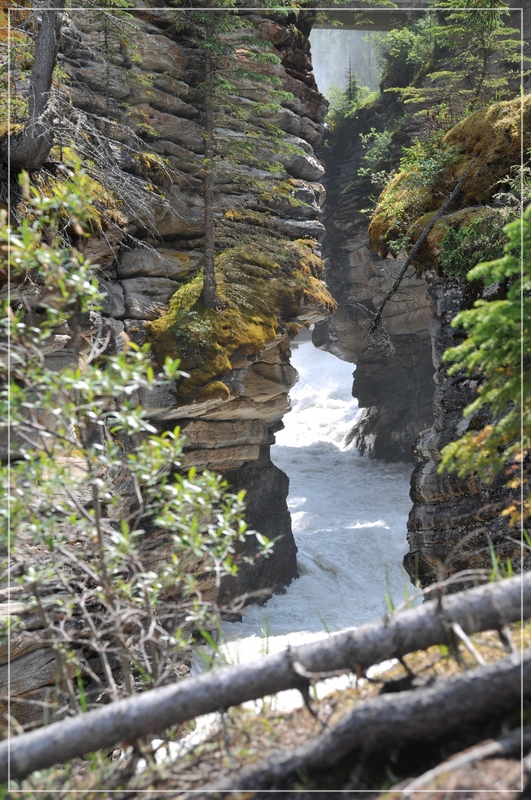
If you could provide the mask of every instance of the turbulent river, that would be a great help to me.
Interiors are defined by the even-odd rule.
[[[298,552],[299,578],[292,582],[285,594],[274,596],[264,607],[246,607],[242,623],[225,623],[223,653],[229,663],[244,662],[285,647],[288,643],[297,644],[375,619],[387,610],[386,596],[399,605],[410,582],[401,565],[406,549],[406,519],[410,507],[409,492],[410,466],[372,461],[359,455],[345,440],[360,413],[356,400],[351,397],[352,366],[306,342],[294,345],[292,363],[299,372],[299,380],[290,393],[292,411],[284,418],[285,428],[276,435],[276,444],[272,449],[272,459],[290,478],[289,506]]]
[[[245,608],[242,622],[223,624],[219,662],[233,664],[242,663],[282,649],[287,646],[325,637],[330,633],[375,619],[387,611],[387,596],[398,606],[411,586],[401,563],[406,549],[406,521],[410,506],[409,493],[410,465],[387,464],[360,456],[345,440],[360,414],[356,400],[351,397],[352,365],[315,348],[310,341],[294,342],[291,362],[299,372],[299,380],[290,393],[292,411],[284,418],[285,428],[277,435],[271,458],[290,478],[289,505],[298,552],[299,577],[291,583],[285,594],[273,596],[265,606]],[[199,742],[217,726],[218,715],[211,714],[198,719],[196,731],[169,748],[174,756]],[[301,704],[301,694],[295,690],[280,693],[273,702],[278,709],[287,710]],[[348,684],[349,678],[344,676],[319,685],[319,695]],[[204,670],[203,659],[196,657],[192,673]]]

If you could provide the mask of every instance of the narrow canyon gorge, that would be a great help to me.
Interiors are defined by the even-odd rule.
[[[106,299],[102,312],[92,312],[86,327],[108,342],[108,353],[124,352],[129,344],[150,345],[155,368],[162,369],[166,356],[179,358],[186,376],[168,386],[138,391],[138,401],[159,434],[179,426],[185,438],[181,467],[222,473],[232,491],[245,490],[247,525],[276,542],[269,558],[255,560],[256,541],[248,537],[240,555],[248,557],[237,574],[223,580],[219,603],[242,593],[266,589],[281,594],[298,576],[302,586],[309,569],[298,559],[288,501],[290,479],[270,457],[277,433],[280,439],[297,377],[290,343],[306,328],[310,330],[317,360],[327,353],[352,366],[352,394],[361,410],[338,421],[341,437],[328,430],[329,439],[342,447],[340,457],[327,463],[329,470],[366,469],[365,491],[379,497],[383,485],[404,489],[410,475],[410,499],[394,500],[401,521],[410,510],[402,548],[392,539],[394,582],[400,585],[402,560],[411,581],[424,588],[461,570],[492,567],[492,551],[516,570],[531,566],[501,509],[512,494],[505,486],[438,472],[442,448],[468,429],[478,430],[493,421],[484,411],[463,422],[463,410],[476,396],[479,381],[461,374],[450,375],[441,355],[464,338],[462,330],[450,327],[454,315],[495,291],[444,273],[440,265],[441,239],[436,227],[385,310],[378,335],[369,335],[369,324],[405,262],[404,252],[392,258],[384,241],[392,222],[372,219],[371,196],[379,194],[364,168],[367,136],[391,130],[385,168],[398,170],[402,151],[425,133],[423,120],[433,110],[429,101],[404,105],[385,76],[372,101],[331,128],[327,122],[328,103],[314,79],[311,43],[324,25],[315,11],[283,14],[258,9],[239,11],[246,35],[278,60],[257,59],[254,78],[246,77],[252,45],[239,45],[231,55],[237,68],[231,101],[241,108],[260,102],[255,122],[241,126],[237,115],[214,110],[215,133],[219,142],[240,142],[248,155],[242,164],[225,154],[214,164],[214,225],[221,286],[231,310],[220,323],[201,306],[199,270],[204,266],[204,113],[198,88],[203,80],[203,54],[174,8],[159,9],[147,0],[137,0],[128,13],[126,33],[117,33],[107,15],[84,9],[61,30],[57,103],[92,155],[95,174],[109,176],[109,197],[99,196],[102,224],[76,246],[93,264]],[[443,224],[452,224],[472,209],[495,215],[497,186],[531,145],[531,103],[528,97],[488,106],[449,131],[462,163],[477,162],[489,179],[470,178]],[[40,648],[4,648],[0,658],[0,686],[11,680],[11,695],[36,703],[11,712],[24,724],[35,721],[58,676],[54,656]],[[379,557],[386,553],[384,510],[373,518],[352,507],[366,550],[380,536]],[[73,341],[62,331],[49,340],[43,357],[49,371],[59,370],[72,359]],[[10,610],[35,631],[41,622],[22,603]],[[134,505],[136,489],[116,475],[116,491]],[[17,439],[1,441],[3,458],[17,455]],[[53,176],[72,166],[65,146],[64,162],[46,166]],[[412,214],[417,225],[435,208],[427,202]],[[274,145],[263,146],[263,125],[276,128]],[[345,553],[344,559],[361,571],[370,560]],[[25,287],[15,280],[9,286],[10,298],[24,298]],[[25,554],[13,553],[13,575],[22,574]],[[14,92],[24,92],[28,78],[14,72]],[[139,442],[123,440],[125,457]],[[529,47],[531,20],[526,20],[524,43]],[[342,546],[357,548],[356,539],[344,537]],[[309,360],[309,342],[297,345]],[[274,104],[273,92],[283,92],[280,104]],[[214,593],[214,578],[202,591]],[[4,604],[10,590],[0,590]]]

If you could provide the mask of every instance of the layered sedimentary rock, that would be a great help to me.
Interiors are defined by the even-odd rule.
[[[442,144],[454,145],[457,154],[433,185],[418,184],[407,170],[398,173],[384,191],[384,199],[370,225],[372,244],[385,256],[395,219],[394,209],[399,207],[399,196],[407,197],[413,210],[409,232],[415,242],[438,210],[443,187],[455,186],[462,175],[466,176],[462,188],[445,215],[438,219],[415,257],[414,266],[423,273],[427,284],[430,309],[429,326],[435,375],[435,388],[432,425],[420,434],[415,445],[415,456],[418,463],[412,477],[411,496],[414,503],[408,522],[409,551],[403,561],[411,577],[425,586],[465,569],[492,570],[494,555],[505,565],[510,561],[514,570],[520,570],[522,550],[519,533],[501,512],[512,504],[516,490],[507,488],[503,473],[485,485],[475,475],[465,479],[438,471],[442,449],[468,431],[479,431],[494,421],[485,407],[464,418],[464,409],[476,398],[483,379],[481,375],[448,374],[449,364],[443,361],[443,352],[464,340],[465,330],[450,325],[458,312],[472,307],[476,299],[495,300],[504,297],[508,286],[494,284],[486,287],[479,280],[469,284],[465,276],[478,260],[478,251],[486,261],[503,254],[503,240],[497,239],[506,221],[517,216],[519,199],[511,188],[515,167],[519,162],[522,144],[525,152],[530,145],[531,97],[527,95],[520,100],[495,104],[466,118],[446,134]],[[531,565],[527,555],[523,561],[524,569]],[[485,253],[485,240],[491,250]]]
[[[521,546],[518,533],[501,514],[516,494],[507,488],[501,475],[493,484],[485,485],[475,476],[460,479],[456,474],[438,473],[442,448],[469,430],[479,430],[493,421],[485,408],[464,419],[463,410],[476,398],[481,376],[468,377],[461,373],[448,376],[449,366],[441,360],[445,350],[460,343],[464,337],[462,329],[451,327],[451,322],[458,312],[471,307],[477,298],[493,299],[492,287],[473,291],[464,280],[442,279],[432,274],[428,278],[428,294],[431,312],[430,329],[432,339],[435,373],[434,420],[432,426],[419,434],[414,450],[417,463],[411,482],[411,498],[414,504],[408,519],[408,535],[409,551],[404,558],[404,565],[412,578],[425,586],[461,570],[482,569],[488,572],[493,568],[492,556],[493,550],[504,566],[509,559],[516,569],[520,567]],[[531,562],[526,558],[527,567]]]
[[[276,589],[295,575],[295,547],[285,501],[288,487],[268,458],[270,431],[289,409],[287,395],[297,376],[289,362],[289,338],[300,326],[324,319],[332,305],[329,297],[290,287],[277,310],[272,298],[272,320],[258,321],[263,330],[235,336],[239,321],[233,314],[229,322],[232,329],[222,355],[205,347],[196,359],[221,365],[205,377],[194,359],[195,342],[174,341],[173,329],[185,327],[180,318],[170,319],[162,332],[157,320],[167,320],[169,300],[192,280],[202,262],[203,205],[202,188],[204,113],[199,85],[202,79],[203,54],[188,37],[174,32],[179,11],[151,11],[148,3],[139,3],[133,15],[133,47],[112,37],[104,19],[85,11],[64,34],[61,62],[69,74],[68,91],[75,107],[85,112],[99,131],[108,125],[117,145],[117,167],[142,189],[143,203],[120,208],[125,222],[85,244],[86,255],[102,265],[101,284],[108,296],[101,321],[117,350],[128,340],[152,343],[155,355],[180,357],[191,378],[158,395],[139,398],[159,427],[180,425],[186,435],[183,465],[222,471],[242,489],[249,474],[249,509],[256,504],[253,495],[260,483],[270,487],[271,502],[283,505],[275,516],[274,535],[284,537],[283,552],[278,554],[279,577],[273,580]],[[269,173],[265,167],[236,165],[221,157],[215,165],[217,247],[229,249],[246,240],[250,251],[259,247],[265,231],[279,243],[296,242],[292,262],[283,268],[286,282],[298,279],[302,252],[309,278],[318,283],[319,255],[316,242],[324,232],[320,217],[324,194],[320,181],[324,171],[313,150],[323,142],[322,124],[327,107],[312,77],[308,40],[292,20],[268,19],[256,13],[243,15],[248,33],[260,38],[281,63],[253,67],[280,81],[281,88],[293,95],[267,117],[283,131],[283,143],[293,147],[277,154],[285,172]],[[238,87],[240,104],[269,100],[258,83],[241,77]],[[239,133],[233,118],[216,110],[215,121],[220,142]],[[272,526],[265,516],[251,514],[254,526]],[[108,43],[105,60],[95,55],[94,46]],[[243,44],[232,57],[245,64],[246,52]],[[190,331],[190,339],[201,340],[201,323]],[[268,507],[261,488],[259,506]]]
[[[59,61],[69,79],[59,92],[66,119],[79,125],[81,146],[92,147],[96,162],[95,204],[102,216],[89,239],[77,243],[86,258],[99,265],[96,273],[106,297],[102,311],[90,315],[90,331],[109,343],[107,352],[119,352],[131,342],[151,344],[156,367],[168,356],[179,358],[189,377],[137,398],[159,430],[180,426],[186,437],[181,468],[206,468],[223,473],[232,489],[247,491],[247,524],[277,542],[272,557],[243,566],[236,581],[224,584],[223,597],[266,587],[279,592],[297,575],[296,549],[286,502],[289,480],[270,460],[269,449],[282,418],[289,409],[288,393],[298,376],[290,364],[290,340],[301,327],[327,318],[335,304],[321,282],[322,265],[318,241],[325,231],[320,219],[325,190],[320,182],[324,171],[314,152],[323,140],[323,121],[327,105],[314,84],[304,23],[291,18],[267,19],[256,13],[244,15],[246,34],[263,39],[266,52],[280,57],[280,65],[264,61],[254,68],[274,77],[285,93],[282,106],[266,108],[267,119],[280,129],[275,170],[267,171],[267,152],[259,165],[234,165],[229,157],[215,159],[215,222],[220,286],[226,306],[221,313],[205,310],[200,301],[204,211],[203,192],[204,103],[198,86],[204,78],[202,53],[190,38],[177,32],[178,10],[153,11],[141,1],[121,28],[108,16],[85,10],[64,26]],[[53,652],[37,647],[12,649],[12,693],[37,702],[48,697],[58,677]],[[59,369],[73,359],[67,330],[54,336],[45,358],[49,369]],[[243,79],[238,87],[239,104],[269,101],[259,82]],[[240,135],[235,119],[217,109],[214,117],[218,142]],[[33,721],[35,707],[23,705],[16,712],[23,722]],[[245,555],[253,556],[257,550],[253,537],[247,539]],[[233,58],[245,61],[246,51],[243,44]],[[66,171],[60,163],[54,173],[60,176]],[[22,605],[11,613],[28,613]],[[213,587],[201,586],[208,597]]]
[[[358,174],[363,166],[363,149],[360,134],[366,134],[375,126],[389,125],[401,112],[397,103],[383,94],[376,106],[363,109],[353,118],[344,120],[334,132],[328,149],[322,152],[326,167],[327,204],[325,217],[326,233],[323,251],[326,261],[326,282],[339,307],[333,317],[319,325],[314,332],[314,344],[356,365],[352,392],[366,412],[351,434],[360,452],[391,461],[413,461],[412,446],[418,432],[431,422],[432,379],[431,348],[428,329],[428,306],[423,279],[412,276],[405,279],[401,291],[386,308],[384,314],[386,337],[367,337],[367,326],[403,264],[403,259],[382,259],[370,246],[367,230],[371,197],[379,190],[370,182],[370,176]],[[401,138],[392,142],[390,153],[399,154],[401,144],[408,141],[413,129],[401,132]]]

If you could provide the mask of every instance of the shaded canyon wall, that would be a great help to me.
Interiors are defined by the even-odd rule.
[[[367,339],[367,327],[379,304],[391,286],[403,263],[402,259],[383,259],[370,247],[368,231],[371,199],[378,191],[367,176],[361,177],[357,174],[363,165],[363,151],[360,134],[368,133],[375,124],[380,131],[402,112],[399,104],[382,94],[375,107],[360,110],[356,116],[339,124],[322,155],[326,168],[327,201],[325,215],[326,234],[323,251],[326,261],[326,282],[339,307],[333,317],[316,326],[313,343],[356,365],[352,392],[366,412],[351,434],[360,452],[389,461],[413,461],[411,448],[417,434],[432,421],[431,403],[433,394],[431,348],[428,326],[429,312],[424,283],[421,278],[409,277],[403,282],[402,290],[386,308],[383,315],[387,334],[378,341]],[[410,130],[402,129],[401,141],[394,144],[394,155],[399,155],[402,144],[411,141],[417,127],[414,121]]]

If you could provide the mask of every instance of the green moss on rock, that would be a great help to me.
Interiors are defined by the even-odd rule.
[[[336,304],[319,279],[324,265],[314,251],[314,242],[310,240],[282,241],[271,238],[266,249],[257,247],[255,242],[226,249],[216,257],[216,273],[219,293],[225,306],[221,311],[205,308],[202,299],[203,274],[198,273],[180,288],[170,300],[168,311],[158,319],[145,326],[157,363],[162,364],[167,355],[181,360],[181,367],[190,375],[178,383],[179,394],[186,401],[229,397],[229,389],[220,379],[233,369],[231,359],[236,353],[238,358],[260,352],[266,343],[274,339],[281,325],[297,315],[302,305],[314,305],[332,311]]]
[[[474,206],[464,208],[443,217],[436,223],[412,263],[417,270],[434,270],[438,275],[447,274],[457,274],[464,275],[479,260],[488,260],[501,256],[506,238],[502,231],[506,220],[502,211],[488,206]],[[430,212],[418,218],[408,231],[411,241],[415,243],[435,212]]]
[[[434,180],[422,180],[421,163],[402,170],[391,180],[382,193],[369,228],[371,243],[375,250],[384,258],[388,255],[391,241],[413,227],[418,229],[423,220],[427,223],[430,214],[435,212],[467,169],[472,167],[452,210],[462,207],[484,205],[499,189],[499,182],[507,176],[513,166],[520,163],[522,126],[524,133],[524,150],[531,148],[531,94],[512,101],[501,102],[485,108],[465,118],[447,133],[440,142],[444,160],[434,172]]]

